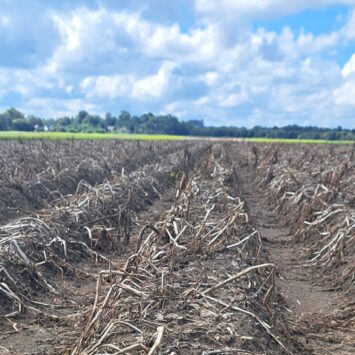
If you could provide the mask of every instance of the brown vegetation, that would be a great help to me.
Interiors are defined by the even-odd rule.
[[[313,326],[324,329],[331,325],[338,331],[354,327],[354,304],[350,301],[354,286],[355,213],[354,204],[355,163],[353,149],[326,147],[194,142],[187,143],[87,142],[2,142],[2,188],[16,191],[19,199],[0,198],[3,204],[0,232],[0,324],[3,353],[56,354],[292,354],[318,353],[300,335]],[[280,265],[274,261],[269,242],[262,232],[261,221],[289,226],[293,233],[286,246],[302,251],[304,275],[338,297],[337,309],[316,319],[291,319],[280,279]],[[24,150],[29,152],[27,161],[22,158]],[[33,345],[25,345],[31,335]],[[48,333],[48,329],[55,329],[55,334]]]

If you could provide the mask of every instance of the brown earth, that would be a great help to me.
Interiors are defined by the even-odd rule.
[[[244,170],[240,177],[242,196],[246,202],[251,216],[259,231],[262,238],[264,249],[267,253],[269,260],[277,266],[278,270],[276,283],[280,294],[285,299],[288,309],[288,324],[292,328],[297,339],[308,349],[310,354],[321,355],[348,355],[355,354],[355,328],[344,328],[337,326],[336,322],[328,321],[338,310],[338,305],[350,303],[350,297],[355,297],[354,293],[346,296],[326,289],[326,287],[317,285],[317,275],[311,272],[304,261],[307,250],[303,248],[301,243],[295,243],[291,229],[284,225],[270,203],[267,193],[252,182],[254,177],[252,172]]]
[[[292,230],[284,226],[277,212],[274,211],[265,192],[252,183],[254,179],[253,173],[245,169],[241,173],[239,177],[241,196],[246,202],[250,214],[261,235],[266,258],[277,266],[278,271],[276,284],[279,292],[285,301],[284,307],[286,311],[287,320],[292,336],[304,347],[294,354],[314,354],[318,355],[336,354],[343,355],[355,353],[355,328],[341,328],[331,321],[332,316],[337,310],[339,304],[350,303],[344,298],[351,297],[330,291],[324,287],[317,285],[317,275],[311,272],[304,263],[305,251],[301,245],[293,242]],[[56,304],[51,313],[60,316],[67,315],[70,321],[51,319],[28,315],[11,324],[12,328],[8,326],[12,321],[5,325],[0,325],[0,354],[37,354],[59,354],[76,339],[82,330],[83,324],[82,320],[91,310],[94,301],[97,273],[109,266],[101,263],[95,265],[87,261],[76,264],[78,272],[76,281],[65,279],[60,280],[56,278],[52,281],[59,283],[62,292],[59,296],[53,295],[40,300],[49,304]],[[135,236],[129,246],[116,257],[111,255],[111,266],[120,265],[135,249],[135,242],[140,229],[148,223],[154,223],[164,211],[169,208],[173,199],[172,191],[163,194],[163,200],[158,200],[146,210],[139,214],[132,235]],[[222,268],[224,260],[216,258],[214,266],[211,262],[212,267]],[[73,328],[72,319],[78,319]]]
[[[80,335],[84,324],[83,319],[91,310],[94,302],[97,278],[100,271],[110,266],[102,262],[94,264],[89,259],[74,265],[78,273],[73,279],[53,277],[52,282],[56,284],[56,289],[61,290],[59,295],[46,295],[45,299],[41,296],[41,302],[56,305],[48,310],[51,314],[60,317],[68,317],[68,321],[28,314],[15,322],[9,320],[7,324],[0,325],[0,355],[53,355],[62,354],[67,347]],[[104,255],[111,259],[111,267],[115,270],[115,266],[124,264],[128,256],[132,254],[136,246],[138,234],[142,227],[157,220],[162,212],[166,210],[171,205],[173,198],[173,190],[165,192],[162,200],[157,200],[147,209],[143,209],[138,216],[132,232],[132,240],[128,246],[123,246],[117,256],[111,255]],[[108,283],[104,289],[108,289],[111,285]],[[72,319],[76,319],[73,325]]]

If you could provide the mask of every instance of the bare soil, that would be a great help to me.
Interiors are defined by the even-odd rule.
[[[77,338],[83,329],[84,322],[82,321],[91,310],[94,302],[97,278],[100,271],[109,267],[109,265],[102,263],[93,264],[90,259],[74,264],[78,273],[73,279],[53,277],[53,281],[61,291],[59,295],[51,295],[41,296],[41,302],[54,305],[50,310],[51,314],[59,317],[68,316],[68,321],[59,320],[28,314],[15,323],[0,325],[0,355],[6,354],[17,355],[51,355],[62,354],[67,347]],[[165,192],[162,200],[155,200],[147,209],[143,209],[138,215],[132,233],[132,240],[128,246],[123,246],[117,256],[110,254],[111,264],[112,269],[123,264],[136,247],[138,235],[143,226],[159,218],[160,214],[171,205],[173,190]],[[106,289],[111,286],[108,282]],[[74,323],[71,319],[77,319]]]
[[[317,276],[307,266],[304,261],[307,250],[303,248],[301,243],[295,243],[291,228],[286,227],[279,215],[270,203],[268,193],[252,183],[255,179],[252,172],[245,169],[240,176],[242,195],[246,202],[251,216],[259,231],[264,245],[264,250],[268,255],[269,260],[275,264],[278,270],[276,282],[279,292],[286,302],[288,314],[287,320],[295,336],[308,350],[310,354],[321,355],[349,355],[355,353],[355,328],[342,328],[337,326],[336,322],[328,321],[338,310],[338,305],[350,303],[349,297],[354,296],[354,293],[346,296],[338,292],[330,291],[326,287],[317,285]]]
[[[327,355],[333,354],[346,355],[355,354],[355,327],[342,327],[332,319],[340,310],[339,305],[350,304],[354,293],[343,294],[322,286],[317,282],[319,275],[305,264],[306,247],[301,243],[295,243],[292,229],[285,224],[280,213],[275,211],[268,194],[255,183],[254,171],[245,166],[238,173],[237,187],[240,196],[246,203],[248,213],[261,236],[262,244],[261,260],[276,264],[276,297],[273,301],[277,316],[286,321],[279,324],[287,347],[292,354],[304,354]],[[110,268],[122,268],[128,257],[135,252],[140,232],[144,226],[160,221],[164,213],[169,210],[174,200],[175,190],[168,189],[157,199],[140,211],[133,226],[131,239],[128,246],[123,245],[116,255],[109,254],[110,264],[104,262],[96,263],[86,258],[75,264],[76,275],[71,278],[66,276],[61,278],[56,275],[47,281],[56,285],[59,294],[47,294],[35,299],[52,306],[44,307],[52,316],[27,313],[13,319],[0,320],[0,354],[28,355],[53,354],[63,354],[82,333],[95,301],[97,279],[100,271]],[[165,311],[157,315],[163,317],[174,326],[174,334],[170,333],[166,337],[178,334],[177,346],[171,354],[201,354],[201,345],[210,345],[212,349],[221,344],[221,349],[226,349],[226,344],[238,344],[247,351],[212,351],[207,354],[237,354],[241,353],[258,354],[283,354],[281,348],[269,337],[260,337],[261,330],[246,317],[237,313],[228,312],[228,307],[220,309],[213,305],[206,309],[195,299],[175,304],[175,299],[159,293],[158,302],[164,303]],[[210,286],[238,272],[239,257],[232,253],[217,253],[213,255],[198,255],[181,267],[180,274],[172,274],[168,290],[178,299],[177,288],[173,281],[185,291],[204,283]],[[33,208],[16,189],[11,193],[3,188],[0,193],[4,192],[3,205],[0,195],[0,211],[4,210],[3,219],[14,218],[10,209],[12,199],[15,207]],[[250,300],[241,293],[237,286],[231,286],[227,291],[219,290],[221,299],[227,299],[231,305],[238,301],[248,307]],[[202,319],[211,321],[211,329],[209,333],[205,332],[204,324],[198,324]],[[102,290],[103,295],[112,285],[108,279]],[[176,338],[169,339],[168,343],[172,346]],[[224,327],[224,323],[229,323],[231,327]],[[218,217],[223,218],[223,209]],[[154,322],[158,322],[162,321],[158,318]],[[93,182],[100,182],[103,178]]]

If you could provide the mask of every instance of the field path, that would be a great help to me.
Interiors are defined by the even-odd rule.
[[[254,184],[253,173],[244,169],[239,177],[243,197],[246,202],[251,217],[260,233],[268,259],[276,265],[278,270],[277,277],[277,283],[280,293],[285,300],[287,305],[288,322],[294,336],[309,350],[309,354],[326,355],[330,354],[344,355],[355,354],[355,330],[336,327],[332,321],[327,321],[342,302],[341,295],[317,285],[317,278],[304,264],[305,249],[299,244],[293,242],[292,230],[284,226],[280,217],[274,210],[265,191]]]

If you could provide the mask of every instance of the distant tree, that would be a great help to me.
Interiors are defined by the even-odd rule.
[[[79,111],[76,117],[76,120],[80,125],[89,115],[90,117],[89,113],[84,110],[80,110],[82,111]]]
[[[59,131],[82,132],[106,132],[108,126],[118,126],[126,129],[131,133],[156,133],[183,135],[226,137],[260,137],[275,138],[308,139],[351,140],[355,140],[355,129],[346,129],[340,126],[334,129],[322,128],[311,126],[301,127],[297,125],[290,125],[282,127],[273,126],[272,128],[259,126],[249,129],[242,127],[210,126],[205,126],[203,120],[194,119],[187,121],[181,121],[176,117],[172,115],[155,115],[149,112],[138,116],[131,116],[129,112],[123,110],[117,118],[108,112],[103,118],[98,115],[90,115],[87,111],[81,110],[75,118],[66,117],[62,117],[56,120],[52,118],[43,120],[33,115],[26,117],[23,113],[13,108],[11,108],[0,114],[0,130],[34,130],[34,126],[38,128],[44,125],[51,125],[53,129]]]
[[[21,112],[15,109],[15,108],[11,108],[1,114],[0,119],[0,126],[2,130],[11,130],[16,129],[13,125],[13,121],[16,119],[20,119],[25,120],[25,115]]]
[[[69,126],[72,122],[72,120],[67,116],[63,117],[62,117],[57,120],[57,123],[62,126]]]
[[[105,125],[105,129],[106,128],[109,126],[115,126],[117,123],[117,118],[110,113],[106,113],[104,121]]]
[[[15,109],[15,108],[11,108],[7,110],[4,114],[12,119],[25,119],[25,115],[21,112]]]
[[[313,133],[312,138],[313,139],[317,139],[315,140],[321,139],[321,137],[320,133],[317,132]]]
[[[153,122],[155,117],[154,116],[152,113],[147,113],[142,115],[138,118],[139,125],[140,124],[144,124],[150,122],[150,121]]]
[[[17,118],[19,119],[14,119],[12,122],[13,128],[14,130],[23,131],[33,131],[34,129],[34,128],[27,119],[23,118]]]
[[[243,127],[241,128],[240,129],[240,137],[248,137],[248,132],[247,128]]]
[[[289,131],[288,133],[287,131],[287,134],[285,138],[291,139],[295,139],[298,138],[298,134],[297,133],[293,131]]]
[[[89,126],[97,127],[101,126],[102,121],[103,122],[100,116],[96,115],[87,115],[81,123],[85,124]]]
[[[333,141],[331,140],[335,140],[337,139],[337,135],[335,131],[329,131],[327,137],[327,139]]]
[[[129,124],[130,124],[131,117],[130,113],[124,110],[125,111],[121,111],[120,115],[118,117],[118,125],[121,127],[127,127],[127,129]]]
[[[203,128],[204,126],[204,121],[202,120],[193,119],[195,120],[191,120],[187,121],[187,123],[194,127],[199,128]]]
[[[2,131],[7,130],[9,129],[8,124],[6,120],[6,117],[2,114],[0,114],[0,130]]]
[[[58,131],[65,131],[69,130],[69,127],[74,123],[72,119],[66,116],[59,118],[54,122],[54,129]]]
[[[43,124],[42,119],[35,116],[34,115],[30,115],[29,117],[28,115],[28,120],[33,129],[37,126],[38,127],[43,127]]]
[[[252,138],[256,136],[256,133],[254,129],[249,129],[248,136],[250,138]]]

